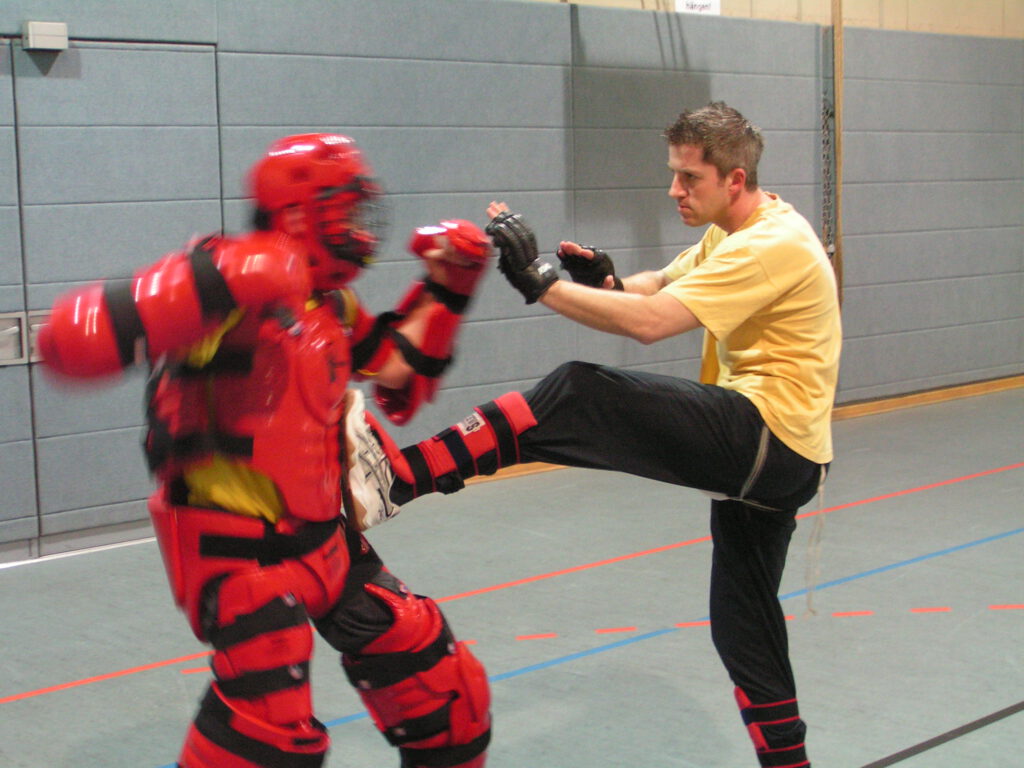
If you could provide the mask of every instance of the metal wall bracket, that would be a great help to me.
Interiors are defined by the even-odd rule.
[[[23,364],[28,362],[29,356],[26,331],[28,324],[27,315],[23,312],[0,313],[0,366]]]
[[[36,310],[27,312],[27,322],[28,344],[29,362],[38,362],[43,359],[39,352],[37,341],[40,328],[48,321],[51,314],[49,310]]]

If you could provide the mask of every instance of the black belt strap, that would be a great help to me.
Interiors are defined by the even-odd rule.
[[[434,490],[434,479],[425,458],[418,446],[414,445],[401,450],[409,465],[414,479],[414,498],[430,493]]]
[[[264,565],[276,563],[286,559],[300,557],[314,551],[327,542],[337,529],[340,521],[336,519],[324,522],[308,523],[295,534],[286,535],[277,533],[268,522],[265,535],[261,538],[240,537],[205,534],[200,536],[200,556],[205,557],[212,557],[256,560]]]
[[[373,327],[365,337],[353,345],[351,351],[353,369],[357,370],[365,368],[379,348],[389,327],[394,322],[401,319],[405,316],[395,311],[390,311],[381,314],[376,317]]]
[[[253,455],[254,439],[250,436],[236,435],[220,432],[208,432],[206,433],[193,433],[172,438],[169,447],[169,454],[179,458],[216,453],[221,453],[234,456],[249,457]]]
[[[744,725],[761,724],[768,724],[782,721],[793,720],[799,717],[798,706],[796,700],[792,700],[761,705],[751,705],[740,710]]]

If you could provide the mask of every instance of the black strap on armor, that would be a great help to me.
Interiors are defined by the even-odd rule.
[[[439,378],[453,361],[454,357],[438,358],[425,355],[417,348],[403,335],[393,328],[388,328],[388,332],[405,359],[416,373],[431,378]]]
[[[358,370],[365,367],[379,348],[391,324],[403,318],[404,315],[396,311],[390,311],[379,314],[376,318],[372,328],[364,338],[351,346],[352,361],[353,369]]]
[[[232,728],[230,724],[233,718],[232,712],[211,687],[204,698],[195,721],[196,728],[202,735],[221,748],[254,764],[280,766],[284,768],[322,768],[326,753],[308,754],[288,752],[247,736]],[[308,745],[309,740],[302,738],[292,738],[292,744],[298,748]],[[316,727],[326,730],[320,723],[313,721]]]
[[[251,436],[237,435],[220,432],[202,432],[173,437],[170,442],[169,449],[171,455],[180,458],[218,453],[243,457],[252,457],[254,440]]]
[[[247,374],[251,372],[253,367],[253,351],[246,349],[229,349],[222,346],[218,348],[213,357],[201,367],[197,367],[184,363],[175,366],[170,373],[175,378],[191,378],[213,374]]]
[[[414,445],[406,448],[401,451],[408,463],[414,479],[413,492],[415,498],[433,492],[435,484],[433,476],[423,455],[418,446]]]
[[[343,667],[350,682],[354,687],[364,690],[385,688],[409,678],[418,673],[428,671],[453,652],[454,640],[446,624],[437,638],[429,645],[418,651],[412,652],[357,656],[351,655],[343,657]]]
[[[189,255],[192,268],[194,281],[203,317],[223,316],[238,306],[232,295],[224,278],[213,262],[213,244],[218,236],[211,235],[205,238],[194,246]]]
[[[254,538],[205,534],[200,536],[200,557],[211,557],[256,560],[262,565],[276,564],[286,559],[297,558],[314,551],[328,541],[338,528],[340,521],[336,519],[327,521],[306,523],[296,534],[279,534],[268,521],[265,525],[265,532],[263,538]]]
[[[450,426],[434,438],[443,442],[450,453],[460,474],[469,475],[475,474],[473,457],[467,448],[464,440],[456,428]]]
[[[145,337],[145,330],[137,309],[132,291],[132,279],[124,280],[112,280],[105,283],[103,289],[104,299],[113,325],[119,358],[123,366],[127,367],[135,363],[136,341]]]
[[[455,314],[463,314],[466,310],[471,300],[471,296],[463,294],[459,294],[451,291],[445,287],[427,278],[424,278],[425,289],[440,303]]]
[[[403,720],[397,725],[386,729],[383,733],[388,742],[393,746],[400,747],[406,744],[427,739],[447,731],[450,725],[450,703],[446,703],[434,711],[420,717]]]
[[[503,412],[495,402],[491,401],[479,407],[481,414],[490,424],[495,434],[498,468],[507,466],[517,463],[519,459],[518,442],[517,434]]]
[[[452,768],[463,764],[482,754],[488,747],[492,735],[489,729],[474,740],[464,745],[426,749],[401,748],[402,759],[401,768]]]
[[[306,684],[309,678],[309,661],[304,661],[297,664],[283,666],[267,670],[249,672],[232,679],[225,680],[218,678],[218,686],[226,697],[249,700],[259,698],[272,693],[297,687]]]
[[[304,625],[308,619],[308,615],[303,605],[293,598],[287,600],[281,596],[275,598],[254,611],[239,616],[231,623],[225,626],[211,626],[206,632],[207,638],[215,649],[222,650],[252,639],[268,632]]]

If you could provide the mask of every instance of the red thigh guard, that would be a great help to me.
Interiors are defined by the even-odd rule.
[[[289,566],[277,566],[230,574],[214,581],[204,595],[201,617],[204,634],[215,649],[211,664],[219,692],[234,709],[262,722],[280,725],[309,721],[313,714],[309,684],[309,667],[313,646],[308,614],[290,587],[299,580],[291,577]]]
[[[313,573],[298,561],[289,560],[278,565],[255,565],[215,577],[204,587],[198,612],[202,634],[216,649],[211,664],[216,680],[204,701],[186,743],[184,757],[200,766],[248,766],[252,764],[274,768],[319,766],[328,744],[328,736],[313,716],[309,678],[312,649],[312,631],[302,597],[312,593],[320,599],[320,583]]]
[[[431,599],[369,583],[364,589],[387,606],[395,619],[389,630],[363,648],[359,654],[344,654],[343,666],[379,729],[391,743],[401,749],[405,768],[481,768],[484,764],[490,735],[489,684],[483,667],[463,643],[456,643],[437,605]]]
[[[319,615],[336,602],[342,592],[349,565],[349,555],[342,531],[337,521],[315,523],[287,520],[275,526],[261,520],[227,512],[169,504],[159,490],[149,501],[149,509],[175,602],[185,612],[192,629],[199,639],[206,640],[199,615],[204,589],[213,579],[228,574],[282,564],[290,567],[279,574],[284,590],[293,592],[311,615]]]

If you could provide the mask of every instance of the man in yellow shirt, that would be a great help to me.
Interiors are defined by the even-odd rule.
[[[666,132],[672,198],[685,225],[710,225],[701,240],[662,269],[618,279],[608,254],[564,240],[557,253],[574,282],[559,280],[553,266],[538,259],[534,236],[520,215],[511,213],[503,203],[491,203],[489,232],[502,253],[498,266],[529,304],[536,301],[583,325],[651,344],[703,327],[705,340],[700,382],[579,362],[564,364],[524,395],[512,392],[478,408],[472,416],[431,439],[389,455],[397,476],[391,485],[390,500],[401,504],[426,492],[459,490],[465,478],[522,460],[620,471],[703,490],[712,494],[711,524],[714,546],[710,601],[712,640],[734,684],[737,701],[762,766],[809,767],[804,741],[806,726],[799,715],[784,618],[777,596],[797,509],[815,496],[832,456],[830,417],[836,386],[841,338],[836,282],[826,254],[809,223],[788,204],[757,186],[757,166],[763,146],[761,133],[735,110],[719,102],[682,114]]]

